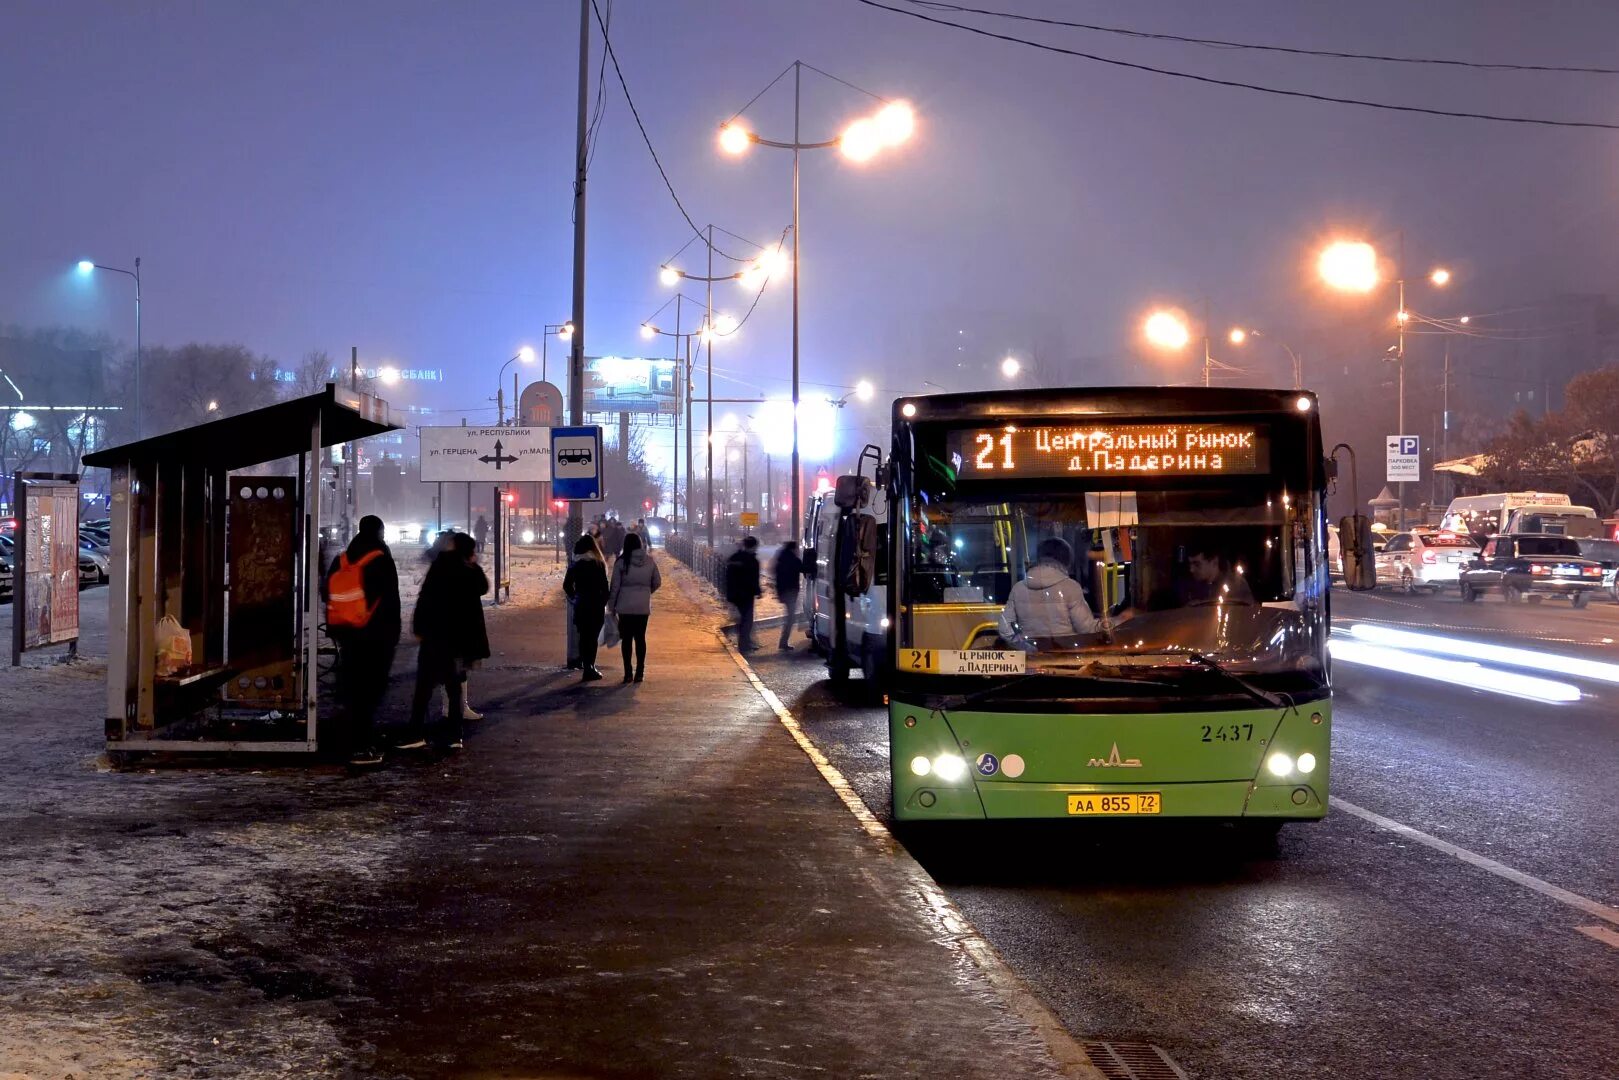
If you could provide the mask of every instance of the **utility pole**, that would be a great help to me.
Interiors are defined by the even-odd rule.
[[[584,421],[585,269],[587,152],[590,47],[589,36],[592,0],[581,0],[576,135],[575,181],[573,207],[574,232],[571,319],[573,326],[570,343],[568,401],[570,425],[579,427]],[[577,501],[569,501],[564,543],[569,552],[583,531],[583,505]],[[578,665],[578,649],[570,606],[564,606],[564,630],[569,667]]]
[[[715,545],[713,481],[713,381],[712,346],[715,335],[712,304],[713,252],[712,233],[714,227],[710,224],[707,228],[707,264],[705,337],[707,346],[706,443],[706,467],[705,472],[707,511],[707,544],[711,550]],[[796,399],[796,321],[795,317],[795,395]],[[795,272],[795,297],[796,293],[796,276]]]
[[[793,247],[791,396],[792,400],[791,509],[790,529],[794,535],[802,531],[801,472],[799,433],[800,386],[800,303],[801,253],[800,208],[801,78],[802,62],[794,61],[794,100],[792,208]]]

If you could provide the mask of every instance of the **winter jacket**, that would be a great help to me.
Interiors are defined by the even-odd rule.
[[[475,563],[469,563],[452,552],[446,552],[435,559],[422,583],[413,617],[413,633],[422,640],[422,650],[442,658],[452,658],[469,663],[488,658],[490,651],[481,599],[489,590],[489,581],[483,569]]]
[[[804,567],[803,560],[795,552],[784,550],[777,555],[773,565],[773,582],[776,595],[780,597],[789,594],[797,594],[800,590]]]
[[[366,604],[376,606],[365,628],[344,632],[390,646],[398,643],[402,626],[402,614],[397,569],[387,544],[359,533],[348,545],[346,555],[352,565],[371,551],[380,550],[381,556],[368,562],[361,571]],[[331,576],[340,564],[340,559],[333,559],[321,588],[323,599],[329,599],[329,584]]]
[[[611,558],[616,558],[621,554],[628,529],[615,519],[609,521],[604,527],[601,542],[605,554]]]
[[[760,565],[755,553],[745,548],[738,548],[728,559],[726,569],[726,596],[729,603],[739,606],[752,605],[756,597],[762,596]]]
[[[579,556],[570,566],[563,581],[563,590],[575,603],[576,619],[584,615],[589,621],[599,621],[609,600],[610,592],[606,570],[601,561],[592,555]]]
[[[636,550],[629,555],[619,558],[614,567],[609,607],[617,615],[649,615],[651,611],[651,597],[661,586],[661,575],[655,561],[645,550]]]
[[[1098,633],[1104,629],[1104,623],[1093,614],[1080,586],[1061,565],[1051,562],[1041,561],[1031,568],[1024,579],[1014,584],[999,620],[999,634],[1008,642],[1046,641],[1051,639]]]

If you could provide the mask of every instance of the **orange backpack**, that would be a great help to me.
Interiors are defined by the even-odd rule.
[[[360,629],[368,625],[377,607],[375,603],[367,606],[363,578],[363,567],[383,553],[379,549],[364,554],[357,562],[350,562],[346,552],[339,556],[338,563],[331,573],[328,588],[327,624],[329,628]]]

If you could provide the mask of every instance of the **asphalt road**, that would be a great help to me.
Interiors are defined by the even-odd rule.
[[[1138,822],[985,827],[911,846],[1004,957],[1080,1038],[1156,1042],[1194,1077],[1598,1078],[1619,1076],[1619,930],[1580,902],[1619,907],[1619,686],[1602,681],[1603,673],[1533,673],[1578,689],[1578,701],[1554,704],[1509,696],[1425,677],[1441,666],[1408,652],[1393,671],[1335,661],[1334,810],[1322,824],[1289,826],[1272,851],[1258,851],[1222,830]],[[1453,593],[1436,597],[1334,592],[1334,637],[1350,641],[1388,628],[1552,653],[1486,668],[1520,674],[1563,657],[1619,663],[1619,606],[1608,601],[1574,612],[1563,600],[1513,607],[1495,599],[1464,606]],[[838,702],[819,662],[801,646],[794,654],[754,653],[755,668],[875,812],[889,818],[886,723],[881,709]]]

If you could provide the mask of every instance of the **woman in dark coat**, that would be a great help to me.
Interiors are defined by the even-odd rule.
[[[602,552],[594,537],[586,533],[574,545],[575,558],[565,576],[563,584],[564,591],[574,606],[573,622],[578,636],[578,654],[583,671],[581,682],[599,681],[604,677],[596,666],[599,636],[605,620],[605,609],[609,596],[609,586]]]
[[[491,656],[481,599],[489,590],[488,578],[476,560],[476,543],[470,535],[456,533],[451,548],[434,559],[422,584],[413,616],[413,633],[420,643],[417,674],[409,731],[400,749],[424,747],[426,709],[434,690],[443,685],[449,701],[441,741],[449,750],[462,748],[462,677],[467,667]]]

